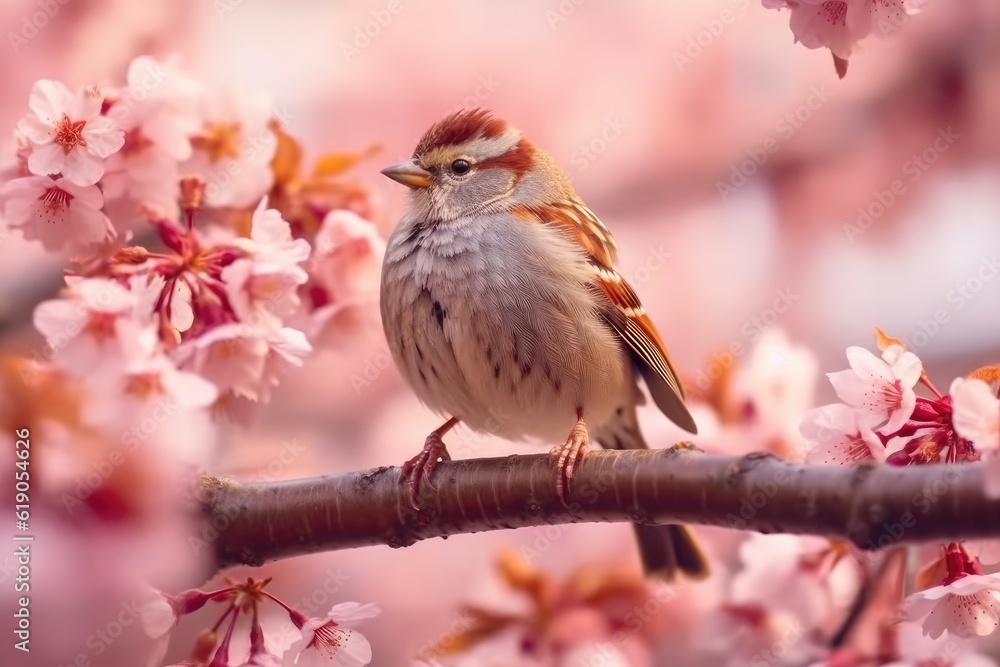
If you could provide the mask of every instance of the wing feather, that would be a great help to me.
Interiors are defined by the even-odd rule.
[[[684,404],[684,392],[661,337],[645,311],[636,293],[623,277],[613,268],[618,248],[609,231],[581,201],[574,199],[543,207],[522,207],[515,210],[515,214],[529,221],[556,225],[576,240],[587,253],[594,272],[593,286],[606,296],[611,306],[606,314],[608,322],[628,346],[657,406],[677,425],[693,433],[697,432],[694,421]]]

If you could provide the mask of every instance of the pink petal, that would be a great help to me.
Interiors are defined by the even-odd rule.
[[[895,359],[891,364],[891,368],[892,372],[899,381],[903,387],[910,388],[914,387],[920,378],[923,370],[922,363],[918,357],[911,352],[904,352]]]
[[[91,121],[97,117],[101,110],[104,100],[104,95],[92,88],[85,90],[80,90],[74,94],[66,111],[69,118],[75,121]]]
[[[64,231],[68,239],[84,245],[97,244],[116,234],[109,219],[103,212],[89,207],[71,204],[70,209],[72,226]]]
[[[909,419],[913,412],[916,402],[916,396],[912,389],[908,388],[904,388],[900,400],[900,406],[890,412],[889,421],[878,430],[884,434],[890,434],[899,430]]]
[[[194,315],[191,303],[191,291],[186,282],[178,281],[174,289],[174,294],[171,300],[170,317],[171,324],[180,332],[185,332],[193,325],[194,319]]]
[[[951,385],[949,392],[953,399],[953,424],[960,436],[971,441],[978,450],[993,449],[1000,449],[1000,401],[991,390],[989,385],[981,380],[975,379],[956,378]]]
[[[6,221],[9,226],[14,228],[32,224],[36,221],[38,206],[37,198],[33,199],[23,198],[20,197],[15,199],[9,199],[6,203],[4,213]]]
[[[218,397],[218,391],[215,385],[196,374],[182,371],[163,373],[161,380],[165,391],[172,396],[180,406],[193,409],[206,408],[213,404]]]
[[[146,592],[142,605],[139,610],[141,623],[147,635],[151,638],[156,639],[168,635],[178,619],[167,599],[158,591],[152,590]]]
[[[839,435],[851,433],[856,430],[856,420],[855,411],[848,405],[837,403],[810,410],[804,417],[800,429],[803,436],[814,441],[823,441]]]
[[[338,635],[340,643],[336,652],[332,657],[330,664],[340,667],[364,667],[372,661],[372,650],[370,644],[365,636],[355,630],[337,627],[333,632]]]
[[[95,209],[101,209],[104,204],[104,198],[100,189],[96,185],[82,186],[75,183],[64,177],[55,180],[55,186],[65,191],[74,197],[73,203]]]
[[[64,177],[77,185],[88,186],[96,184],[104,173],[104,161],[100,158],[78,148],[66,154],[64,166],[62,170]]]
[[[52,125],[39,118],[33,114],[27,114],[17,125],[17,129],[32,143],[39,145],[49,144],[53,142]]]
[[[87,143],[87,150],[98,157],[105,158],[121,149],[124,144],[124,132],[118,128],[113,120],[100,116],[89,121],[84,129],[82,134]]]
[[[871,3],[866,0],[864,3],[852,2],[848,2],[848,8],[846,18],[846,28],[848,32],[855,35],[860,39],[867,35],[871,32],[873,24],[872,7]],[[878,8],[882,13],[879,15],[878,19],[883,21],[887,19],[892,20],[893,11],[886,12],[887,9],[885,0],[876,0]]]
[[[946,610],[943,615],[945,628],[958,637],[969,638],[976,636],[984,636],[992,633],[998,625],[998,612],[1000,612],[1000,603],[992,591],[984,591],[971,595],[954,595],[940,604],[938,609],[944,606]],[[925,629],[929,625],[938,626],[931,622],[932,612],[925,624]]]
[[[281,245],[292,241],[290,225],[282,218],[280,212],[274,209],[267,209],[268,197],[263,197],[252,215],[251,239],[263,245]]]
[[[75,95],[69,88],[59,81],[45,79],[35,83],[29,96],[29,110],[44,122],[53,126],[61,117],[71,109],[74,104]]]
[[[46,339],[49,343],[54,345],[61,340],[63,345],[79,331],[88,316],[86,312],[74,299],[53,299],[39,304],[35,309],[33,315],[33,325]]]
[[[268,340],[272,351],[277,353],[288,363],[298,367],[303,365],[303,358],[312,352],[312,348],[303,332],[296,329],[285,327],[278,332],[276,337]]]
[[[869,393],[873,390],[873,384],[869,381],[862,378],[852,370],[847,370],[826,374],[839,399],[851,406],[862,406],[867,402]],[[863,409],[858,415],[862,420],[873,425],[883,423],[885,414],[881,412],[873,413],[867,409]]]
[[[327,615],[329,619],[333,620],[340,625],[357,623],[357,621],[369,619],[378,616],[381,612],[380,608],[374,604],[370,603],[364,604],[352,601],[338,604],[331,608]]]
[[[865,348],[854,346],[847,348],[846,355],[852,370],[862,379],[873,384],[884,382],[888,383],[896,380],[887,363]]]
[[[166,113],[156,113],[143,127],[143,133],[156,144],[175,161],[182,161],[191,157],[192,147],[186,131],[173,115]]]
[[[65,166],[67,155],[60,145],[50,143],[35,148],[28,157],[27,163],[29,171],[34,174],[41,175],[55,174],[61,172]]]
[[[18,199],[33,200],[37,199],[50,187],[54,184],[60,183],[45,176],[30,176],[9,181],[0,188],[0,197],[4,197],[10,199]]]

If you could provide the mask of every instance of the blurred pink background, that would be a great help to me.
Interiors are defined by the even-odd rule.
[[[933,1],[890,40],[869,39],[839,81],[828,53],[793,45],[787,17],[748,0],[706,0],[697,3],[476,1],[327,3],[316,0],[147,2],[70,0],[33,33],[25,27],[42,4],[35,0],[8,0],[0,9],[0,23],[9,43],[0,53],[6,93],[0,103],[0,127],[11,128],[25,111],[28,92],[38,78],[57,78],[72,84],[119,81],[133,56],[180,54],[185,68],[199,75],[232,77],[271,94],[287,125],[313,158],[326,151],[383,147],[351,173],[373,191],[380,228],[387,235],[401,211],[404,191],[377,173],[383,166],[408,155],[427,126],[458,106],[484,105],[519,127],[564,166],[580,194],[615,234],[622,248],[622,267],[661,329],[677,364],[692,383],[748,360],[747,352],[766,326],[776,325],[817,354],[822,373],[845,368],[844,347],[872,344],[875,325],[908,342],[934,376],[949,378],[1000,358],[1000,67],[1000,4],[986,0]],[[535,565],[561,571],[590,560],[624,558],[637,562],[626,525],[490,533],[421,543],[404,550],[376,548],[312,556],[269,565],[273,592],[293,601],[315,596],[315,613],[342,599],[377,602],[384,614],[365,626],[380,665],[399,665],[453,624],[458,603],[485,585],[496,549],[550,540]],[[284,384],[254,430],[229,429],[215,471],[262,479],[289,478],[400,463],[416,452],[439,419],[420,406],[392,369],[379,327],[333,351],[323,351]],[[0,314],[8,341],[31,336],[24,310],[55,285],[61,263],[12,235],[0,242]],[[694,648],[684,640],[688,605],[710,604],[717,581],[685,593],[667,638],[676,661]],[[448,443],[455,456],[494,456],[548,447],[519,445],[459,432]],[[196,624],[185,618],[168,658],[186,656]],[[668,431],[654,411],[643,416],[651,440]],[[723,556],[734,547],[722,531],[705,531]],[[292,464],[274,464],[281,443],[294,443]],[[816,386],[820,404],[833,396],[826,383]]]

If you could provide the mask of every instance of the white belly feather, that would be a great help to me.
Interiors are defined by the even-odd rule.
[[[556,443],[566,438],[581,407],[591,429],[607,422],[634,390],[631,364],[620,340],[601,319],[586,283],[589,273],[583,252],[553,226],[535,225],[507,216],[487,216],[420,231],[404,221],[390,238],[383,269],[381,310],[389,347],[400,371],[424,404],[443,414],[456,417],[470,428],[510,439],[535,436]]]

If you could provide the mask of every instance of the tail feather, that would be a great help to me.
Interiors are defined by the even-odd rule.
[[[705,578],[711,573],[708,564],[692,533],[686,526],[669,524],[661,525],[633,524],[644,570],[648,577],[671,581],[681,574],[695,580]],[[594,432],[595,439],[606,449],[644,449],[648,448],[639,428],[635,406],[638,401],[630,401],[619,410],[615,419]],[[636,393],[641,397],[637,387]]]
[[[680,574],[695,580],[703,579],[709,576],[710,570],[706,560],[689,529],[680,525],[655,525],[633,524],[639,549],[644,571],[648,577],[672,581]]]

